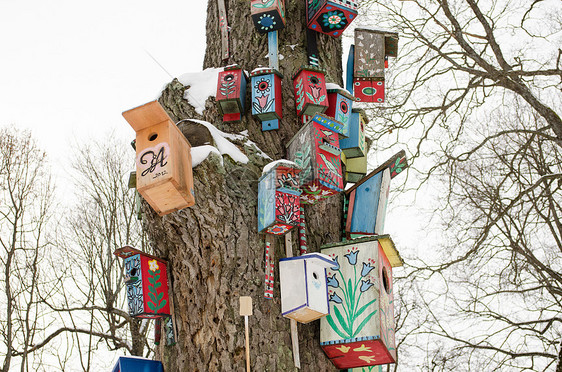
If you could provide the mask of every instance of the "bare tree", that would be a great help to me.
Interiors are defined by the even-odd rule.
[[[3,337],[3,343],[0,353],[3,357],[2,371],[6,372],[18,365],[21,371],[37,370],[41,360],[41,349],[33,347],[50,322],[38,296],[38,290],[45,279],[41,264],[51,247],[47,237],[47,232],[52,215],[53,197],[53,189],[45,154],[31,137],[29,132],[18,130],[12,127],[0,128],[0,247],[0,262],[2,293],[0,325],[0,331]]]

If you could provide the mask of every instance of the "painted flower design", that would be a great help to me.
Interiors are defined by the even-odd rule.
[[[158,266],[157,260],[153,259],[155,260],[148,261],[149,269],[149,270],[154,272],[158,270],[159,268],[159,264]]]
[[[329,297],[329,300],[336,303],[336,304],[340,304],[344,301],[335,293],[331,293]]]
[[[266,106],[268,102],[268,99],[269,95],[264,95],[256,97],[256,101],[257,100],[260,107],[263,110]]]
[[[363,262],[363,267],[361,272],[361,276],[364,277],[368,275],[375,267],[371,265],[370,261],[369,263],[367,263]]]
[[[310,88],[312,95],[314,98],[314,100],[316,100],[320,97],[321,87],[319,86],[311,85]]]
[[[346,23],[346,21],[344,13],[340,11],[332,11],[326,13],[322,15],[322,23],[324,27],[328,27],[330,29],[339,29],[343,27]]]
[[[327,276],[327,285],[330,287],[337,288],[339,287],[339,283],[337,279],[336,277],[335,279],[335,274],[331,277]]]
[[[255,83],[254,87],[255,88],[257,93],[261,93],[270,92],[271,85],[270,80],[271,79],[261,78],[260,80],[256,81],[256,85]]]
[[[333,271],[338,271],[340,269],[340,265],[338,261],[338,256],[334,256],[336,257],[332,257],[336,264],[336,265],[330,268]]]
[[[347,253],[349,254],[344,255],[348,260],[349,264],[354,265],[357,263],[357,256],[359,251],[355,248],[352,249],[352,250]]]
[[[276,23],[275,19],[269,14],[265,14],[260,16],[260,18],[258,22],[261,26],[261,30],[268,31],[273,30],[274,26],[275,28]]]
[[[367,291],[369,288],[373,286],[373,282],[372,284],[369,279],[367,280],[361,280],[361,282],[360,291],[363,292]]]

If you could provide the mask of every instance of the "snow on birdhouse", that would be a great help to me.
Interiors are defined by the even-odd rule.
[[[185,137],[173,122],[157,100],[123,113],[123,116],[136,132],[136,182],[137,190],[150,205],[160,216],[194,205],[195,201],[193,189],[193,181],[190,150],[191,146]]]
[[[388,235],[360,239],[321,246],[321,252],[335,260],[336,265],[327,269],[327,279],[330,314],[320,320],[320,344],[326,354],[338,369],[343,369],[395,363],[397,358],[396,349],[392,273],[392,267],[402,266],[402,261],[392,241]]]
[[[252,115],[258,118],[262,123],[262,131],[279,129],[279,121],[282,117],[282,96],[281,83],[283,75],[275,69],[269,68],[259,68],[254,70],[250,73],[251,81],[251,93]]]
[[[384,102],[385,78],[385,63],[386,57],[391,56],[395,57],[397,55],[398,33],[389,31],[376,30],[372,29],[359,28],[355,30],[355,37],[353,65],[353,91],[358,100],[362,102]]]
[[[383,164],[356,183],[354,186],[345,191],[347,207],[347,213],[345,230],[348,238],[353,238],[369,235],[383,234],[384,229],[385,220],[390,184],[390,180],[403,171],[407,166],[406,156],[404,151],[400,151]]]
[[[293,163],[288,166],[285,163],[277,161],[272,167],[265,167],[263,176],[259,179],[258,190],[258,231],[278,235],[283,235],[300,224],[300,197],[301,191],[299,187],[299,174],[301,170]]]
[[[340,139],[340,146],[347,159],[359,157],[364,157],[368,154],[366,152],[365,129],[368,120],[364,110],[360,109],[352,109],[349,126],[348,138]]]
[[[308,1],[307,10],[307,27],[315,31],[337,37],[341,36],[343,32],[357,16],[357,2],[352,0],[320,0],[316,1]]]
[[[280,284],[282,312],[283,316],[290,318],[302,323],[307,323],[329,314],[329,309],[327,293],[326,268],[332,267],[336,264],[330,257],[317,253],[311,253],[296,257],[284,258],[279,260]]]
[[[323,113],[328,107],[328,103],[325,76],[326,71],[320,68],[312,66],[302,66],[293,77],[293,83],[295,95],[295,101],[298,116],[306,115],[311,116],[317,113]]]
[[[223,72],[218,73],[218,82],[216,95],[216,99],[220,113],[223,115],[223,121],[225,122],[240,121],[245,109],[245,100],[247,80],[245,72],[237,65],[226,66]]]
[[[340,135],[340,139],[349,137],[349,128],[352,111],[352,107],[355,97],[350,94],[345,90],[335,84],[327,84],[327,91],[329,107],[324,113],[326,115],[332,117],[336,121],[342,125],[335,131]]]
[[[170,316],[170,310],[168,288],[167,261],[161,259],[148,254],[129,246],[115,250],[114,254],[124,259],[124,275],[126,287],[129,310],[129,314],[133,317],[146,318],[158,318]]]
[[[284,28],[286,23],[285,14],[285,0],[251,0],[251,16],[256,30],[260,33],[266,33]]]
[[[112,371],[113,372],[163,372],[163,366],[162,362],[134,356],[121,356],[116,363]]]
[[[328,129],[322,121],[328,122],[330,119],[318,114],[302,127],[292,139],[288,142],[287,147],[288,158],[293,161],[302,169],[299,175],[300,183],[302,191],[300,202],[304,204],[313,204],[323,198],[326,198],[341,192],[343,188],[343,183],[338,134],[332,130]]]

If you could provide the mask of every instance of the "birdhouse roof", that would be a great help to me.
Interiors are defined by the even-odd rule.
[[[310,65],[302,65],[297,72],[292,75],[292,80],[294,80],[299,73],[304,70],[309,71],[311,71],[321,73],[325,75],[326,74],[326,70],[316,66]]]
[[[320,247],[322,249],[361,243],[365,242],[378,241],[380,244],[392,267],[398,267],[402,266],[404,262],[399,253],[390,235],[386,234],[384,235],[380,235],[368,236],[360,238],[324,245]]]
[[[352,108],[352,113],[357,113],[363,118],[366,123],[370,121],[369,120],[365,110],[361,108]]]
[[[338,85],[334,83],[328,83],[327,82],[326,87],[328,93],[338,93],[347,98],[352,100],[353,101],[357,101],[356,97],[351,94],[346,90]]]
[[[148,254],[133,247],[129,246],[124,246],[124,247],[117,249],[114,251],[114,255],[124,259],[137,254],[140,254],[147,257],[155,259],[161,262],[167,263],[167,261],[161,258]]]
[[[319,253],[309,253],[299,256],[282,258],[278,261],[284,261],[307,260],[313,260],[317,263],[328,268],[335,266],[336,262],[329,256],[325,254]]]
[[[254,69],[250,73],[250,77],[259,76],[270,74],[274,74],[278,76],[282,79],[284,77],[282,73],[275,69],[267,67],[262,67]]]
[[[405,158],[405,151],[401,150],[390,158],[384,163],[368,174],[350,188],[344,191],[348,195],[353,191],[360,185],[365,182],[369,179],[385,169],[390,167],[396,163],[396,161],[402,158]],[[407,162],[405,162],[405,166],[407,167]]]
[[[391,30],[378,28],[356,28],[355,30],[355,34],[362,32],[366,32],[382,34],[386,36],[389,36],[398,38],[399,36],[398,32],[396,32]]]
[[[124,112],[122,114],[127,121],[136,132],[161,123],[167,121],[173,122],[169,116],[158,101],[153,101]]]

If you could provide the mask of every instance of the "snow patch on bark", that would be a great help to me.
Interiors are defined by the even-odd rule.
[[[185,86],[190,86],[190,88],[185,90],[183,98],[187,100],[194,107],[196,112],[202,115],[205,108],[205,102],[210,96],[215,97],[218,83],[218,74],[225,69],[221,67],[219,68],[208,68],[200,72],[188,73],[183,74],[177,78],[179,82]]]

